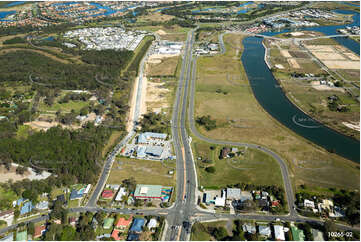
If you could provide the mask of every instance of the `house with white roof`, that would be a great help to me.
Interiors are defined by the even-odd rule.
[[[285,241],[285,238],[284,227],[279,225],[274,225],[275,239],[278,241]]]

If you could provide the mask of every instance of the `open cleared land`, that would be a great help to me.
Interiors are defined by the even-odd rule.
[[[261,144],[273,150],[283,157],[289,164],[290,174],[295,184],[307,184],[328,187],[335,187],[359,189],[359,165],[329,152],[303,139],[281,125],[265,112],[255,99],[243,68],[238,58],[234,58],[237,52],[230,45],[240,48],[242,36],[229,34],[224,36],[227,52],[223,55],[212,57],[202,57],[198,59],[196,91],[195,96],[195,117],[210,115],[217,123],[217,128],[207,132],[203,127],[198,127],[201,133],[214,139],[229,140]],[[215,92],[218,88],[228,94]]]
[[[154,57],[150,58],[148,62],[148,76],[174,76],[177,68],[179,57],[175,56],[173,57],[158,58]]]
[[[197,171],[201,186],[213,188],[218,187],[222,187],[239,183],[253,184],[258,185],[276,185],[280,187],[283,186],[280,168],[277,162],[273,158],[262,152],[254,149],[240,148],[239,150],[245,153],[231,158],[219,159],[220,152],[223,146],[209,144],[196,139],[192,143],[196,159]],[[215,173],[208,173],[204,168],[212,166],[216,168]]]
[[[216,222],[204,223],[200,224],[198,223],[193,226],[192,231],[191,237],[191,241],[214,241],[215,239],[208,231],[208,229],[212,227],[213,228],[225,227],[227,223],[228,222],[222,221],[218,221]]]
[[[147,184],[164,185],[175,186],[176,178],[175,174],[171,175],[168,174],[168,171],[175,168],[175,162],[166,162],[166,164],[162,164],[160,161],[156,161],[142,160],[126,158],[122,157],[123,158],[116,158],[110,173],[107,183],[112,184],[121,184],[123,180],[124,180],[133,176],[138,184]]]
[[[273,73],[285,91],[289,99],[301,109],[309,115],[330,127],[342,133],[359,139],[359,132],[348,123],[359,123],[359,103],[353,96],[358,95],[359,90],[350,84],[352,82],[359,86],[359,57],[344,47],[339,45],[334,39],[320,39],[318,40],[306,41],[305,47],[317,58],[325,65],[329,68],[332,75],[339,80],[341,75],[347,82],[343,83],[346,88],[330,86],[325,84],[320,84],[320,80],[327,80],[327,72],[322,69],[318,63],[309,57],[306,51],[302,49],[293,43],[284,42],[282,47],[277,41],[265,41],[266,45],[270,48],[271,55],[270,60],[278,68],[273,70]],[[348,105],[350,110],[346,112],[331,111],[328,105],[328,96],[337,95],[340,99],[342,104]],[[319,74],[326,75],[320,79],[308,78],[298,79],[291,76],[293,72],[301,74]],[[282,69],[278,67],[279,63],[287,68]],[[292,56],[288,58],[288,53]],[[284,48],[288,45],[288,49]],[[284,64],[287,60],[288,64]]]

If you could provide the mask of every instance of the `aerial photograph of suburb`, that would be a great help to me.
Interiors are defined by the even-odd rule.
[[[0,241],[329,241],[360,241],[360,1],[221,1],[149,0],[127,1],[0,1]]]

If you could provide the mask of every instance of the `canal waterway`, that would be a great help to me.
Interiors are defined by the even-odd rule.
[[[262,44],[263,39],[258,37],[248,37],[243,40],[244,50],[241,58],[247,75],[254,94],[257,100],[267,112],[284,125],[294,131],[299,135],[328,150],[336,153],[355,162],[360,162],[360,142],[335,131],[323,125],[304,113],[292,103],[288,99],[264,61],[264,56],[265,50]],[[304,30],[312,30],[321,32],[327,35],[332,35],[337,34],[336,30],[348,26],[359,25],[359,12],[354,15],[354,23],[343,26],[323,26],[312,28],[304,28]],[[348,48],[359,55],[360,51],[359,44],[353,40],[346,38],[335,38],[340,44]],[[280,33],[280,32],[273,33],[269,32],[263,34],[272,35]],[[287,32],[290,30],[285,30],[281,32]]]

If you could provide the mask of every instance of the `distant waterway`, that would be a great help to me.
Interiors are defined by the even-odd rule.
[[[279,86],[276,80],[264,61],[264,56],[265,50],[262,44],[263,39],[256,37],[248,37],[243,40],[244,50],[241,58],[255,97],[265,110],[276,119],[284,125],[299,135],[328,150],[336,153],[355,162],[360,162],[360,142],[335,131],[318,122],[303,112],[290,101]],[[322,26],[310,28],[302,28],[302,30],[310,30],[322,32],[326,35],[332,35],[337,34],[337,29],[360,24],[359,17],[359,13],[352,12],[354,21],[351,25],[327,26]],[[354,45],[355,41],[348,38],[335,38],[340,44],[348,48],[359,55],[361,48]],[[291,30],[284,30],[280,32],[268,32],[262,34],[271,35],[275,35],[281,33],[289,32]]]
[[[11,20],[6,20],[5,18],[8,16],[16,13],[16,11],[0,11],[0,21],[13,21]]]
[[[353,14],[352,18],[353,22],[349,24],[341,25],[322,26],[312,27],[307,27],[298,29],[296,30],[300,30],[315,31],[320,32],[326,35],[335,35],[339,34],[336,30],[341,29],[348,27],[347,26],[353,27],[351,26],[360,26],[360,13],[350,10],[337,10],[334,12],[342,14]],[[360,44],[356,41],[352,39],[344,37],[335,37],[337,38],[332,38],[334,39],[339,43],[352,51],[358,55],[360,55]],[[266,32],[262,33],[263,35],[272,36],[283,33],[291,32],[295,30],[285,29],[282,30],[277,32]]]
[[[3,6],[4,7],[6,8],[15,6],[25,4],[23,3],[27,3],[24,1],[16,1],[9,3]]]

